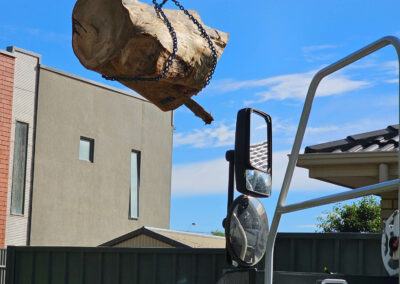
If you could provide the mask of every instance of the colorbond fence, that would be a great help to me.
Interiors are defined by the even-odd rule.
[[[5,283],[6,271],[6,256],[7,250],[5,249],[0,249],[0,284],[4,284]]]
[[[381,276],[387,276],[381,257],[381,234],[345,233],[306,233],[302,234],[292,233],[282,233],[278,235],[275,246],[274,263],[275,271],[312,272],[323,272],[325,266],[330,272],[354,275]]]
[[[196,249],[145,249],[101,248],[58,248],[36,247],[9,247],[8,252],[7,283],[30,284],[45,284],[49,283],[78,284],[100,283],[104,284],[163,283],[216,283],[226,265],[224,250]]]
[[[106,248],[26,247],[9,247],[7,257],[7,284],[109,284],[145,284],[191,284],[216,283],[228,267],[226,263],[225,250],[221,249],[144,249]],[[380,234],[279,234],[276,245],[274,261],[276,271],[313,272],[322,272],[325,266],[331,271],[352,275],[377,276],[386,276],[380,256]],[[259,268],[264,267],[261,262]]]

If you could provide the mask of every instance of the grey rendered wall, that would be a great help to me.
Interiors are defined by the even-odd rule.
[[[34,110],[36,95],[38,68],[41,56],[15,47],[11,47],[7,50],[13,53],[16,57],[12,118],[10,152],[10,161],[7,202],[6,236],[5,245],[27,245],[27,232],[29,209],[29,205],[31,185],[31,170],[32,156],[33,136]],[[16,121],[27,123],[29,124],[28,137],[28,147],[26,173],[25,188],[24,211],[24,215],[16,215],[10,214],[11,202],[12,181],[14,149],[15,129]]]
[[[171,112],[164,113],[148,102],[103,86],[86,81],[47,67],[42,67],[40,71],[38,105],[34,187],[33,196],[31,245],[88,246],[95,246],[145,225],[164,228],[169,228],[172,142],[173,129]],[[133,149],[141,152],[140,188],[139,199],[139,220],[129,220],[130,154]],[[95,138],[94,155],[94,163],[85,162],[78,159],[80,136]]]

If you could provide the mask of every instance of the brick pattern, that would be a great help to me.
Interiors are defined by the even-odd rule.
[[[10,145],[12,109],[14,81],[15,58],[4,54],[0,54],[0,247],[5,247],[6,220],[7,210],[7,201],[8,185],[9,167]]]

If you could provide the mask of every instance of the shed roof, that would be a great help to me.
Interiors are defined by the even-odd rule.
[[[399,124],[396,125],[391,125],[384,129],[363,133],[349,136],[344,139],[315,145],[306,147],[305,152],[306,154],[313,153],[339,153],[368,152],[378,152],[399,151]]]
[[[114,246],[118,244],[141,235],[145,235],[158,240],[166,243],[174,247],[181,248],[225,248],[225,238],[204,234],[195,233],[179,231],[144,226],[141,228],[124,235],[100,245],[101,246]]]

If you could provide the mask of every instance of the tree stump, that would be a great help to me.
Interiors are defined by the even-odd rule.
[[[173,41],[164,20],[156,13],[153,6],[134,0],[77,0],[73,12],[73,35],[72,42],[74,53],[86,68],[110,77],[135,78],[154,78],[161,74],[165,65],[173,51]],[[212,53],[206,41],[201,35],[197,27],[183,11],[163,9],[165,14],[175,30],[178,41],[178,49],[177,56],[165,78],[157,82],[149,82],[135,81],[125,82],[120,79],[121,83],[140,94],[164,111],[173,110],[184,104],[207,123],[211,123],[213,119],[201,106],[191,99],[193,95],[197,94],[203,87],[213,64]],[[204,26],[196,10],[189,12],[201,23],[214,44],[219,59],[228,41],[229,34]]]

